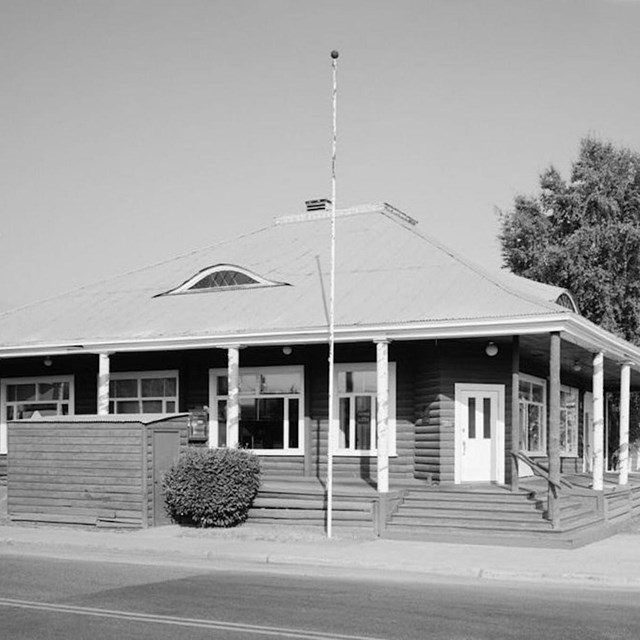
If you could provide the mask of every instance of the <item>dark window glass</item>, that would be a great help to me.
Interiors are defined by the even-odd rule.
[[[356,410],[355,418],[356,438],[356,449],[361,450],[368,450],[372,448],[371,435],[372,404],[370,396],[356,396],[355,400]]]
[[[476,398],[469,398],[468,403],[468,435],[469,439],[475,439],[476,435]]]
[[[350,398],[340,398],[339,403],[339,417],[340,439],[340,448],[349,448],[350,446],[349,422],[350,414]]]
[[[254,284],[259,284],[256,280],[245,274],[237,271],[225,270],[216,271],[204,277],[193,285],[190,289],[207,289],[233,287]]]
[[[484,439],[491,439],[491,398],[483,398],[484,410],[483,418],[484,422]]]
[[[299,427],[299,400],[292,398],[288,400],[289,422],[289,448],[297,448],[299,445],[299,435],[298,431]]]
[[[218,400],[218,446],[226,446],[227,442],[226,432],[227,422],[227,400]]]

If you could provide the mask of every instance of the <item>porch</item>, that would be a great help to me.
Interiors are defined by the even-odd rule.
[[[378,535],[383,538],[451,542],[471,544],[503,544],[515,546],[569,548],[581,546],[612,535],[629,525],[631,519],[640,515],[640,474],[630,474],[628,484],[620,487],[616,473],[605,474],[603,491],[595,491],[591,488],[592,478],[586,473],[563,475],[565,483],[558,492],[559,517],[554,525],[549,518],[547,497],[548,483],[539,477],[523,478],[516,492],[507,486],[485,483],[462,485],[432,485],[410,480],[396,483],[383,498],[371,483],[360,479],[338,479],[334,481],[332,519],[336,531]],[[264,482],[248,517],[251,522],[314,526],[324,528],[327,515],[327,496],[324,482],[317,478],[297,478],[270,476]]]

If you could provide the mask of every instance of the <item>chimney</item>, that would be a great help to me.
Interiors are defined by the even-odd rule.
[[[331,204],[331,200],[324,198],[320,199],[310,200],[305,201],[306,209],[307,212],[323,211],[327,211]]]

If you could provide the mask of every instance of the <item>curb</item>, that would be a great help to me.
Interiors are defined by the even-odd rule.
[[[211,550],[177,550],[170,548],[165,550],[100,544],[72,544],[61,542],[24,542],[11,538],[0,538],[0,554],[5,553],[20,555],[59,557],[74,554],[83,556],[89,554],[94,558],[99,554],[113,560],[134,562],[144,560],[171,564],[190,563],[203,560],[213,565],[242,567],[273,567],[307,569],[345,569],[369,572],[392,572],[415,578],[432,577],[548,584],[611,587],[630,589],[640,589],[640,578],[572,572],[560,573],[538,572],[480,567],[434,566],[398,563],[390,563],[353,559],[302,556],[276,552],[219,553]]]

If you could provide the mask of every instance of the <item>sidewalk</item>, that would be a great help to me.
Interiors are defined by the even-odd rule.
[[[393,572],[402,572],[417,578],[431,576],[609,586],[640,589],[640,534],[637,529],[576,549],[546,549],[386,540],[339,531],[329,541],[322,532],[304,527],[261,525],[248,523],[236,529],[222,530],[181,528],[175,525],[139,530],[90,530],[49,526],[0,525],[0,554],[28,554],[102,558],[164,563],[196,563],[204,568],[275,568],[368,570],[386,576]]]

